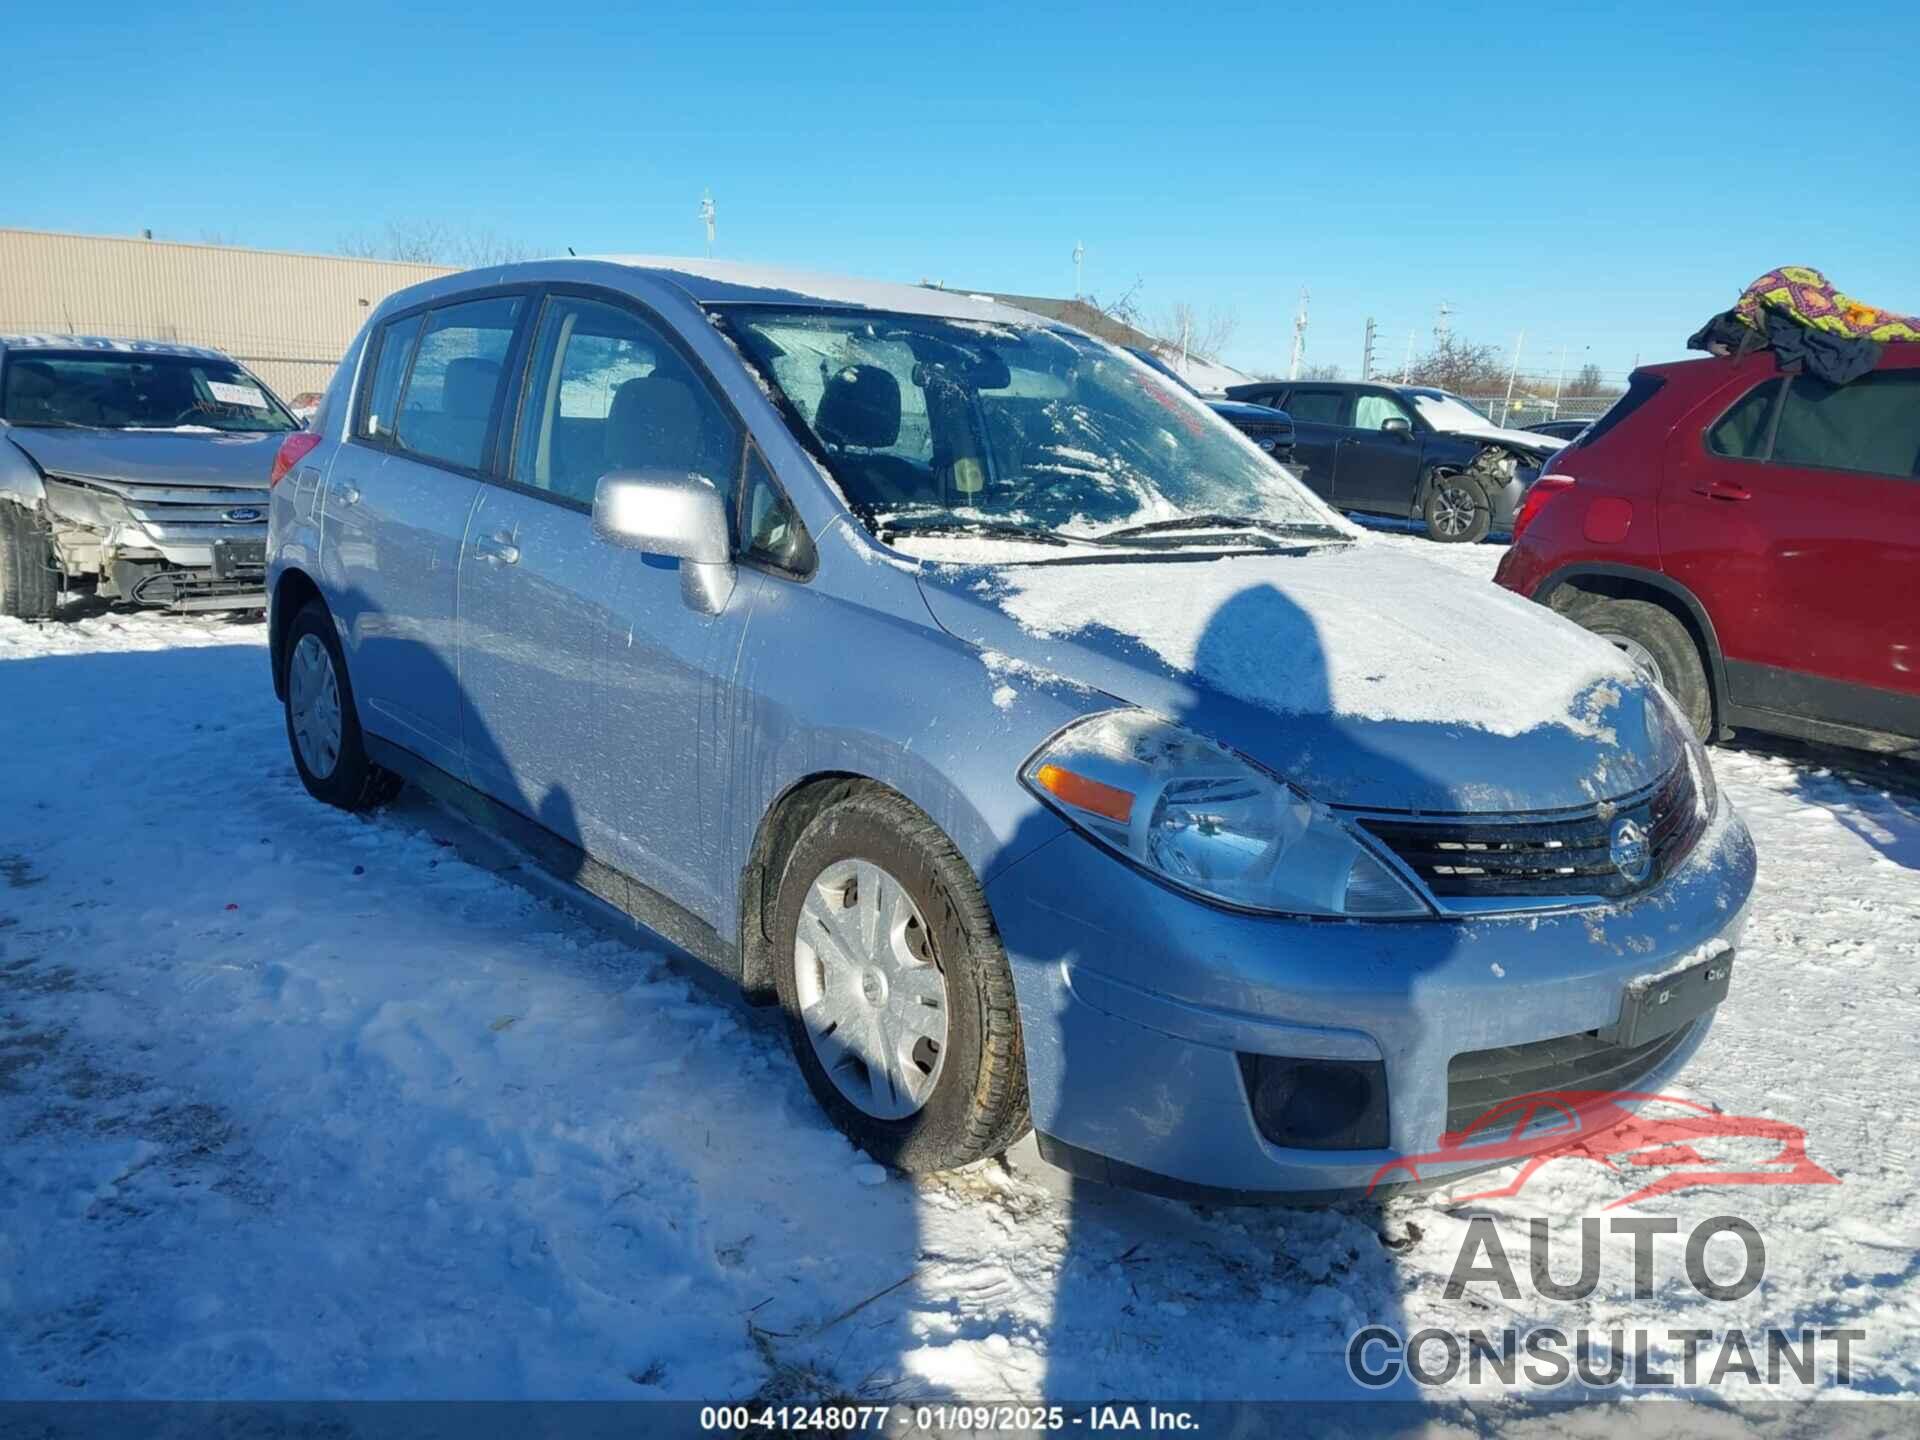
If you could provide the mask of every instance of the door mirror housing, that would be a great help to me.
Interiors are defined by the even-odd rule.
[[[1380,428],[1383,432],[1399,436],[1410,435],[1412,430],[1411,422],[1403,416],[1391,416],[1382,421]]]
[[[734,577],[727,499],[713,483],[697,475],[652,469],[614,471],[602,476],[596,486],[592,515],[593,531],[602,541],[647,554],[672,558],[680,561],[683,597],[690,607],[709,614],[720,613],[732,593]]]

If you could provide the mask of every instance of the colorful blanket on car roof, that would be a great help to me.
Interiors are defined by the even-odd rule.
[[[1736,316],[1759,333],[1766,334],[1762,306],[1782,311],[1805,326],[1848,338],[1877,341],[1920,341],[1920,318],[1885,311],[1852,299],[1836,289],[1820,271],[1809,267],[1783,266],[1766,273],[1747,287],[1733,309]]]

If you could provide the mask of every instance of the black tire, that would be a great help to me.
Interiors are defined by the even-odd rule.
[[[282,664],[291,668],[303,637],[315,637],[327,655],[338,690],[341,719],[338,757],[329,773],[320,776],[310,768],[295,733],[294,686],[290,672],[285,678],[283,708],[290,750],[302,783],[310,794],[329,805],[355,812],[374,808],[392,799],[402,787],[403,778],[374,764],[367,756],[345,661],[331,615],[320,601],[312,600],[298,612],[288,632]]]
[[[1443,472],[1433,476],[1428,483],[1422,505],[1428,538],[1443,543],[1477,543],[1489,533],[1492,516],[1491,505],[1483,487],[1469,475],[1457,472]],[[1463,525],[1460,518],[1463,510],[1469,516]]]
[[[924,1173],[951,1169],[1002,1153],[1025,1134],[1030,1125],[1024,1052],[1010,968],[983,894],[970,868],[945,834],[920,810],[897,793],[870,785],[836,800],[804,829],[784,863],[775,909],[774,975],[794,1054],[815,1098],[844,1134],[876,1160],[905,1172]],[[938,1081],[923,1107],[903,1120],[879,1120],[848,1101],[817,1055],[800,1011],[795,970],[795,940],[804,900],[813,883],[829,866],[846,859],[864,859],[895,876],[924,917],[934,961],[945,977],[948,1018],[947,1049]]]
[[[1644,600],[1583,595],[1563,611],[1567,618],[1625,650],[1638,668],[1651,663],[1654,678],[1675,699],[1697,738],[1706,741],[1713,737],[1712,693],[1703,657],[1690,631],[1676,616],[1658,604]],[[1632,654],[1623,639],[1642,650],[1647,660]]]
[[[18,504],[0,500],[0,616],[29,620],[46,619],[54,614],[59,598],[58,577],[50,565],[51,551],[48,536],[37,515]]]

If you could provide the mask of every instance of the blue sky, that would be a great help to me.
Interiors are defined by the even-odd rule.
[[[6,23],[9,155],[0,224],[331,251],[347,236],[418,218],[489,230],[544,250],[699,252],[698,197],[710,185],[719,205],[719,255],[1034,294],[1071,294],[1075,240],[1086,243],[1085,288],[1105,298],[1134,286],[1149,314],[1181,301],[1238,315],[1227,359],[1247,369],[1285,366],[1298,288],[1313,290],[1307,359],[1357,368],[1365,317],[1378,318],[1381,355],[1396,365],[1413,327],[1425,342],[1444,298],[1458,335],[1507,347],[1525,329],[1524,369],[1593,361],[1609,372],[1678,354],[1689,331],[1773,264],[1814,264],[1867,301],[1918,311],[1920,5],[1907,0],[1808,7],[1779,4],[1264,6],[1231,12],[1204,6],[754,6],[419,5],[402,14],[330,0],[289,15],[260,4],[15,6]]]

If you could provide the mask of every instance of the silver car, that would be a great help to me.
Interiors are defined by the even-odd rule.
[[[167,343],[56,335],[0,335],[0,614],[35,619],[52,613],[63,590],[82,590],[142,605],[184,611],[263,608],[267,488],[278,448],[300,425],[262,381],[218,351]]]
[[[1676,709],[1607,646],[1550,613],[1357,532],[1181,387],[1088,335],[973,296],[700,262],[637,259],[546,261],[442,278],[391,296],[352,346],[270,504],[270,655],[295,767],[312,795],[348,809],[376,805],[409,781],[505,833],[617,914],[646,923],[755,998],[783,1006],[797,1063],[825,1111],[872,1156],[910,1171],[958,1166],[1002,1151],[1032,1126],[1053,1162],[1104,1180],[1225,1198],[1354,1191],[1519,1093],[1651,1089],[1696,1051],[1731,984],[1756,863],[1751,842]],[[1484,1162],[1469,1144],[1419,1172],[1429,1182]]]

